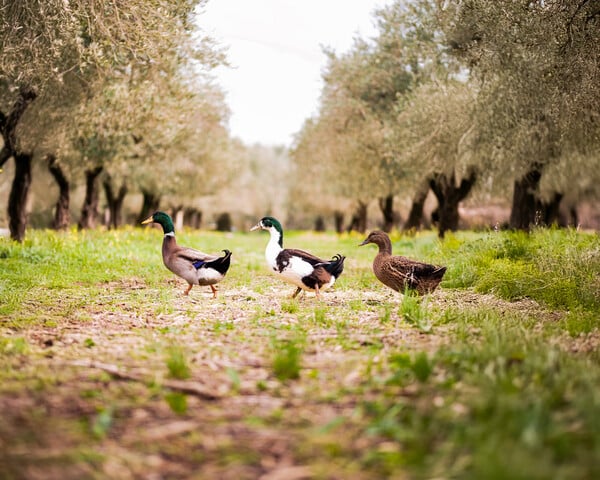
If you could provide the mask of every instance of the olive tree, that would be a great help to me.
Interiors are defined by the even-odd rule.
[[[17,240],[23,240],[26,223],[25,203],[31,180],[31,162],[38,137],[24,134],[38,119],[34,117],[31,122],[23,123],[24,114],[34,101],[45,106],[56,105],[56,99],[63,99],[69,108],[95,95],[98,89],[103,89],[105,80],[110,82],[129,77],[131,70],[140,71],[147,69],[170,71],[184,58],[193,58],[202,65],[215,65],[222,57],[207,38],[199,38],[195,30],[194,14],[205,1],[171,0],[136,0],[129,2],[115,2],[111,0],[86,0],[66,2],[59,0],[25,0],[17,2],[2,0],[0,8],[0,128],[3,138],[3,146],[0,155],[0,168],[11,158],[15,160],[16,169],[9,201],[9,210],[11,237]],[[40,105],[39,112],[46,111]]]
[[[457,0],[444,3],[444,10],[441,15],[447,42],[455,55],[470,69],[471,77],[479,82],[476,116],[479,145],[487,145],[487,157],[496,160],[489,165],[507,180],[514,180],[512,209],[510,223],[513,228],[528,229],[540,216],[545,217],[546,204],[540,189],[542,178],[551,173],[562,176],[566,169],[555,167],[561,164],[569,170],[580,168],[588,171],[596,160],[589,152],[596,151],[599,142],[600,72],[598,68],[598,46],[600,42],[600,5],[590,0],[512,1]],[[552,193],[546,197],[558,198]],[[581,162],[588,158],[591,163]]]

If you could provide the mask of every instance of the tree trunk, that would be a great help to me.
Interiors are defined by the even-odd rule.
[[[0,151],[0,170],[9,159],[13,158],[15,162],[15,175],[12,182],[8,205],[9,227],[11,238],[19,242],[23,241],[28,218],[26,209],[29,190],[31,183],[31,165],[33,154],[17,151],[16,131],[20,120],[27,107],[36,99],[37,95],[35,91],[29,88],[21,88],[16,101],[8,115],[0,111],[0,132],[2,136],[3,145]]]
[[[174,207],[172,211],[172,217],[174,224],[176,232],[177,231],[182,229],[184,225],[184,209],[183,205],[179,205],[179,206]]]
[[[138,217],[137,223],[140,223],[145,220],[155,212],[158,210],[160,202],[160,196],[155,195],[151,192],[142,188],[143,201],[142,208]]]
[[[430,181],[430,187],[434,193],[438,201],[437,216],[438,214],[438,236],[443,239],[446,231],[457,231],[460,217],[458,209],[459,203],[468,195],[476,181],[477,174],[475,169],[471,168],[467,174],[467,177],[463,178],[458,186],[456,186],[456,180],[454,172],[448,176],[442,173],[435,174]]]
[[[15,174],[10,191],[8,204],[9,226],[11,239],[21,242],[23,241],[27,224],[28,217],[27,210],[27,201],[29,190],[31,183],[31,168],[32,154],[19,153],[14,157],[15,161]]]
[[[0,151],[0,170],[11,157],[15,157],[17,153],[16,130],[19,122],[23,114],[29,105],[36,99],[37,95],[33,89],[27,88],[20,88],[17,99],[8,115],[0,111],[0,134],[1,132],[4,145]]]
[[[202,212],[194,208],[187,208],[184,213],[184,223],[194,229],[199,229],[201,225],[202,216]]]
[[[344,233],[343,232],[344,215],[343,212],[337,211],[334,212],[334,217],[335,229],[338,234]]]
[[[95,227],[98,215],[99,191],[97,183],[97,179],[104,167],[99,166],[85,171],[86,181],[86,192],[84,201],[81,212],[81,217],[78,223],[78,229],[90,229]]]
[[[128,191],[127,185],[124,180],[116,195],[114,192],[111,177],[107,176],[104,181],[103,185],[109,212],[109,216],[108,225],[109,229],[116,229],[122,224],[122,208],[125,197]]]
[[[59,197],[55,206],[55,213],[53,223],[53,228],[56,230],[66,230],[70,223],[70,213],[69,209],[70,205],[70,185],[62,168],[56,159],[55,155],[48,154],[45,159],[48,165],[49,170],[56,182],[59,188]]]
[[[572,227],[578,228],[579,224],[579,218],[578,214],[577,207],[576,205],[573,205],[569,207],[568,212],[569,216],[568,225]]]
[[[361,233],[365,232],[367,228],[367,210],[368,204],[358,200],[358,204],[349,224],[347,231],[349,232],[354,230]]]
[[[227,211],[219,215],[216,220],[216,230],[222,232],[228,232],[232,231],[232,220],[230,215]]]
[[[529,231],[530,227],[535,224],[536,218],[536,211],[538,207],[537,193],[542,174],[540,167],[535,165],[522,177],[514,182],[513,200],[509,223],[510,227],[518,230]]]
[[[316,217],[315,221],[314,230],[317,232],[323,232],[326,230],[324,218],[320,215]]]
[[[394,196],[390,194],[383,198],[379,198],[379,206],[383,216],[383,221],[382,230],[389,233],[393,229],[395,222],[395,213],[393,209],[393,204]]]
[[[423,214],[423,210],[426,199],[430,189],[430,179],[426,178],[421,184],[413,196],[411,208],[407,220],[403,226],[403,230],[417,230],[420,228]]]
[[[562,227],[567,226],[567,220],[563,217],[561,219],[560,205],[563,198],[563,193],[555,192],[550,200],[546,202],[542,201],[539,202],[539,208],[541,219],[544,225],[549,226],[555,224]]]

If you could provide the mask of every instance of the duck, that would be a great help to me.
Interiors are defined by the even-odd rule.
[[[345,256],[336,253],[331,260],[324,260],[303,250],[283,248],[283,229],[281,223],[276,219],[270,216],[265,216],[256,225],[252,227],[251,231],[261,229],[269,232],[270,238],[265,251],[265,257],[270,270],[277,276],[286,282],[292,284],[297,287],[291,298],[295,298],[302,291],[315,292],[316,297],[320,299],[320,292],[330,289],[343,272]]]
[[[163,262],[166,268],[181,278],[187,281],[188,285],[183,294],[187,296],[194,285],[205,286],[210,286],[213,294],[213,298],[217,298],[217,290],[215,286],[224,278],[229,269],[232,252],[226,249],[222,251],[224,255],[209,254],[187,247],[179,246],[176,241],[174,227],[171,217],[166,212],[157,211],[148,218],[140,223],[145,224],[155,223],[161,226],[164,234],[162,246],[162,254]]]
[[[371,232],[359,246],[374,244],[378,246],[379,251],[373,262],[373,271],[378,280],[388,287],[398,292],[414,291],[420,295],[431,293],[438,287],[446,271],[446,266],[437,266],[410,259],[406,257],[392,255],[392,244],[388,235],[379,229]]]

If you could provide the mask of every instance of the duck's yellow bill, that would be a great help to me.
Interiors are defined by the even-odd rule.
[[[140,223],[142,224],[148,224],[153,222],[153,216],[151,216],[145,220]]]

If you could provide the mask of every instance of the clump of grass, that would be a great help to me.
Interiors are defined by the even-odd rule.
[[[384,323],[389,323],[391,319],[391,314],[392,310],[389,304],[387,304],[383,306],[383,310],[380,318],[380,322],[386,324]]]
[[[412,381],[417,380],[420,382],[426,382],[433,370],[433,364],[426,352],[418,352],[412,356],[407,353],[394,354],[389,357],[389,362],[393,370],[392,376],[386,380],[386,385],[396,385],[403,386],[412,383]]]
[[[292,339],[274,339],[272,343],[274,353],[272,366],[274,375],[278,380],[283,381],[297,379],[300,377],[301,365],[301,359],[303,351],[303,339],[298,338]]]
[[[92,434],[98,439],[102,439],[106,436],[113,424],[114,412],[114,407],[109,407],[107,408],[103,408],[99,410],[92,420],[91,427]]]
[[[323,326],[327,326],[331,324],[327,317],[327,307],[318,306],[314,308],[313,315],[314,320],[317,325]]]
[[[299,305],[297,300],[293,299],[289,300],[286,300],[282,301],[281,306],[281,310],[285,313],[293,314],[298,312],[299,310]]]
[[[187,379],[191,377],[191,372],[186,354],[180,346],[171,346],[168,351],[166,362],[170,378],[179,379]]]
[[[417,327],[421,331],[427,333],[431,331],[432,327],[431,316],[427,305],[427,301],[426,297],[420,297],[407,291],[406,291],[403,297],[402,303],[400,307],[400,315],[409,323]]]
[[[7,337],[1,338],[0,336],[0,354],[5,355],[19,355],[27,353],[28,349],[28,343],[24,338],[20,337]]]
[[[173,412],[179,415],[184,415],[187,411],[188,406],[187,403],[187,397],[185,394],[178,392],[169,392],[164,395],[165,400]]]

